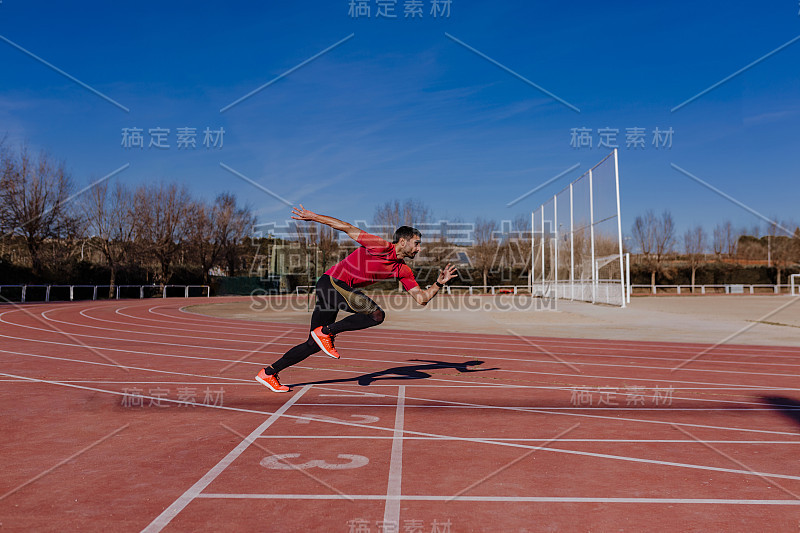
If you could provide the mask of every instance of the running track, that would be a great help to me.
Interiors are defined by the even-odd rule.
[[[326,532],[601,531],[796,531],[800,522],[800,348],[694,344],[539,338],[398,331],[378,328],[339,336],[340,361],[315,355],[281,375],[291,394],[272,394],[252,379],[258,369],[307,336],[307,326],[208,318],[184,311],[187,299],[10,306],[0,306],[0,396],[2,443],[0,489],[0,521],[3,531],[322,531]]]

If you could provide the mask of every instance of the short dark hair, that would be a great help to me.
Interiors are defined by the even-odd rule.
[[[422,237],[421,232],[415,228],[406,225],[400,227],[395,231],[393,239],[393,243],[397,243],[401,239],[410,239],[414,236]]]

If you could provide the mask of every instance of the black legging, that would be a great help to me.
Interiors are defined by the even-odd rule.
[[[381,324],[385,317],[384,311],[372,300],[362,292],[347,285],[341,281],[326,274],[320,277],[316,285],[315,294],[316,300],[314,310],[312,314],[310,331],[322,325],[324,334],[337,334],[342,332],[363,329]],[[277,373],[288,367],[298,363],[321,350],[309,333],[308,340],[292,348],[277,361],[265,369],[269,373]],[[348,311],[352,314],[336,322],[336,318],[339,310]]]

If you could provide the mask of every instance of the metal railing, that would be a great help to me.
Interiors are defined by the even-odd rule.
[[[634,284],[630,286],[632,292],[638,289],[646,289],[643,291],[639,291],[638,294],[673,294],[677,295],[688,294],[763,294],[768,293],[777,294],[781,294],[785,288],[790,289],[790,284],[708,284],[702,285],[696,284],[664,285]]]
[[[37,284],[26,284],[22,285],[0,285],[0,300],[5,301],[12,301],[2,296],[2,289],[15,288],[20,289],[20,302],[24,303],[29,300],[29,289],[45,289],[44,302],[50,302],[53,289],[68,289],[68,301],[75,301],[75,289],[92,289],[92,300],[98,300],[98,289],[104,288],[109,289],[111,285],[81,285],[77,284],[73,285]],[[204,285],[115,285],[115,299],[123,299],[121,295],[122,289],[138,288],[139,299],[145,298],[145,289],[157,289],[162,298],[167,298],[167,288],[184,288],[184,298],[189,298],[189,290],[193,288],[197,288],[201,289],[201,297],[204,291],[206,297],[210,297],[210,286]],[[77,298],[78,300],[89,299],[88,298]],[[38,299],[34,301],[42,301]]]

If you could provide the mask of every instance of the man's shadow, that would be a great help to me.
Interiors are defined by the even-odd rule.
[[[335,379],[301,383],[296,383],[289,385],[292,387],[308,385],[315,385],[356,382],[362,386],[368,386],[375,381],[386,380],[412,380],[427,379],[432,377],[429,371],[444,369],[454,369],[461,373],[470,373],[494,370],[499,370],[499,368],[469,369],[485,362],[477,360],[456,363],[415,359],[409,361],[418,361],[426,364],[395,367],[351,378]]]
[[[800,424],[800,402],[791,398],[779,396],[762,396],[762,400],[763,400],[783,415],[798,424]]]

